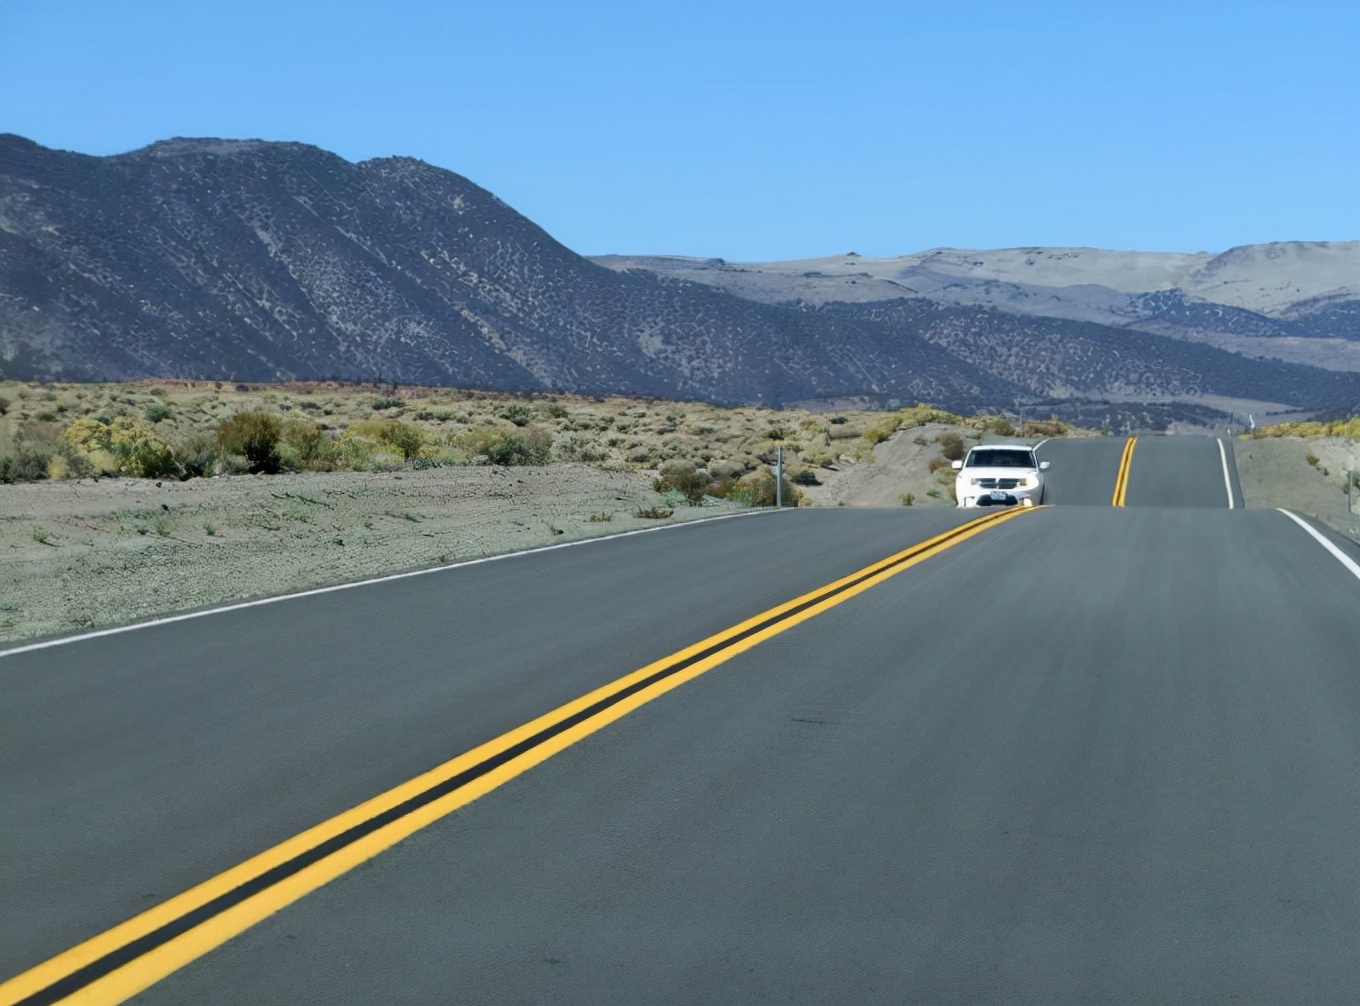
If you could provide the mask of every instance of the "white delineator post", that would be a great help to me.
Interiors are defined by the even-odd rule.
[[[782,508],[782,444],[776,447],[775,477],[776,481],[776,508]]]
[[[1347,505],[1348,513],[1360,513],[1360,451],[1356,440],[1348,435],[1347,444]]]

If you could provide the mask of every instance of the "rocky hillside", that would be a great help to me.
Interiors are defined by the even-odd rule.
[[[124,155],[99,158],[46,149],[18,136],[0,136],[0,377],[106,379],[161,376],[228,379],[349,378],[525,390],[619,391],[730,402],[775,403],[863,395],[965,408],[1039,395],[1121,398],[1203,393],[1318,407],[1360,399],[1360,376],[1260,361],[1087,321],[1080,325],[973,304],[949,305],[899,289],[896,302],[826,305],[773,303],[675,273],[603,266],[576,255],[489,193],[460,176],[411,159],[391,158],[352,163],[312,146],[251,141],[171,140]]]

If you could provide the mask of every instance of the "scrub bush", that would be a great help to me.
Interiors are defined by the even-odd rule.
[[[48,478],[51,455],[36,451],[20,448],[13,455],[0,458],[0,483],[6,484],[27,481],[34,481]]]
[[[939,442],[942,456],[949,461],[962,460],[966,453],[966,446],[961,436],[957,433],[950,432],[942,434],[939,438]]]
[[[636,518],[657,519],[663,519],[671,517],[674,511],[655,506],[647,508],[639,508],[635,510],[634,515]]]
[[[687,462],[673,461],[662,466],[658,477],[654,484],[656,491],[664,493],[669,490],[680,494],[689,505],[698,505],[707,493],[712,480],[707,473],[697,469],[695,465]]]
[[[904,408],[898,411],[900,426],[906,428],[923,426],[929,423],[961,424],[965,421],[961,416],[927,404],[920,403],[916,405]]]
[[[501,412],[501,417],[508,420],[518,427],[524,427],[530,424],[533,417],[533,410],[524,404],[512,403],[504,408]]]
[[[599,448],[589,437],[578,435],[573,435],[566,440],[558,442],[554,452],[558,458],[564,461],[573,461],[590,463],[602,461],[608,458],[608,452]],[[620,438],[611,438],[611,443],[621,442]]]
[[[293,461],[300,467],[316,470],[332,468],[331,459],[335,451],[331,441],[320,426],[312,420],[302,417],[291,417],[282,424],[281,438]]]
[[[414,460],[420,453],[425,441],[421,429],[415,425],[392,421],[384,426],[379,435],[381,441],[395,450],[407,461]]]
[[[120,460],[120,472],[125,475],[147,478],[178,477],[181,470],[176,461],[171,445],[145,425],[120,416],[112,424],[111,444],[113,452]]]
[[[273,414],[261,411],[236,413],[219,424],[216,437],[218,447],[224,452],[245,457],[252,473],[277,473],[282,463],[277,451],[282,432],[282,422]]]
[[[762,468],[748,473],[728,489],[727,498],[741,502],[749,506],[772,507],[776,502],[776,484],[774,474],[767,469]],[[785,478],[782,487],[782,497],[784,506],[800,506],[804,498],[802,493]]]
[[[862,436],[872,445],[876,445],[887,440],[899,429],[901,422],[900,417],[894,416],[866,430]]]
[[[553,439],[549,432],[536,426],[530,426],[520,430],[509,430],[494,428],[483,428],[458,436],[455,440],[455,445],[469,452],[480,463],[506,466],[547,464],[550,456]]]
[[[1287,436],[1296,436],[1307,438],[1330,436],[1360,439],[1360,414],[1347,419],[1325,422],[1288,422],[1259,426],[1250,433],[1251,439],[1275,438]]]
[[[1066,436],[1070,430],[1070,426],[1054,417],[1047,420],[1029,420],[1024,423],[1022,429],[1022,435],[1028,437],[1041,437],[1041,438]]]
[[[335,460],[338,467],[348,470],[365,470],[369,464],[375,449],[374,443],[347,430],[336,445]]]
[[[52,455],[48,463],[48,477],[54,480],[87,478],[96,474],[95,466],[90,459],[69,444],[63,444],[56,454]]]
[[[709,464],[708,471],[716,480],[731,479],[736,479],[747,471],[747,466],[739,461],[725,460],[720,460]]]
[[[183,471],[169,442],[144,423],[125,416],[117,416],[107,423],[88,417],[79,418],[69,426],[63,435],[64,442],[87,459],[94,470],[144,478],[179,477]]]
[[[209,477],[214,473],[218,457],[214,438],[205,432],[199,431],[190,434],[176,443],[174,447],[175,456],[182,468],[184,478]]]

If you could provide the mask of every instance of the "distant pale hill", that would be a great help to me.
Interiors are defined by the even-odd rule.
[[[1036,268],[1047,283],[1072,274],[1083,255],[1116,274],[1119,253],[1075,252],[934,253],[874,263],[855,257],[751,267],[670,259],[606,259],[607,269],[570,251],[496,197],[456,174],[404,157],[352,163],[312,146],[256,141],[176,139],[110,158],[55,151],[10,134],[0,137],[0,376],[27,379],[110,379],[169,376],[246,380],[331,377],[528,390],[613,391],[734,402],[775,403],[859,397],[886,404],[924,400],[963,409],[1036,398],[1254,400],[1300,408],[1340,406],[1360,399],[1360,373],[1328,372],[1206,346],[1204,332],[1251,330],[1243,339],[1345,342],[1355,330],[1355,287],[1319,277],[1334,253],[1354,256],[1356,246],[1267,246],[1241,267],[1227,257],[1167,256],[1158,285],[1132,279],[1117,288],[1107,276],[1084,316],[1066,287],[1013,283],[1016,272]],[[1249,274],[1272,292],[1268,313],[1204,300],[1198,292]],[[1027,290],[1041,291],[1052,311],[1008,302]],[[1336,321],[1342,334],[1319,340],[1308,329]],[[1212,325],[1195,312],[1221,311]]]
[[[1099,311],[1121,300],[1109,294],[1131,295],[1179,291],[1186,299],[1240,308],[1275,317],[1325,302],[1360,299],[1360,241],[1341,242],[1285,242],[1237,247],[1219,254],[1114,251],[1088,248],[1031,248],[988,250],[938,249],[890,258],[865,258],[855,254],[769,263],[728,263],[722,260],[659,256],[602,256],[593,260],[617,269],[644,268],[740,289],[743,295],[768,301],[804,300],[812,302],[893,299],[908,293],[972,303],[986,297],[998,298],[1015,291],[1031,291],[1031,297],[1015,297],[1018,305],[1032,307],[1037,292],[1068,291],[1059,299],[1075,304],[1089,302]]]
[[[939,249],[891,258],[865,258],[854,254],[785,262],[749,263],[671,256],[601,256],[595,262],[621,271],[636,270],[702,283],[764,303],[868,302],[920,296],[941,304],[993,307],[1010,313],[1075,320],[1158,333],[1213,345],[1253,356],[1276,356],[1340,370],[1360,371],[1360,241],[1338,242],[1283,242],[1234,248],[1220,254],[1111,251],[1087,248],[1031,248],[988,250]]]

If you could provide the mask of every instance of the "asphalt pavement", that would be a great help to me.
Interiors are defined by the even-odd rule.
[[[8,975],[32,966],[312,825],[657,658],[969,518],[956,510],[785,511],[667,529],[236,611],[0,658],[0,888],[3,904],[24,906],[25,925],[0,941],[0,973]]]
[[[1126,506],[1241,508],[1243,500],[1230,439],[1201,436],[1139,435],[1136,442],[1130,466]],[[1045,441],[1037,451],[1038,458],[1051,462],[1052,468],[1046,474],[1046,503],[1054,505],[1110,505],[1123,451],[1128,438],[1120,435],[1095,439],[1071,440],[1057,439]],[[1233,494],[1230,507],[1229,485]]]
[[[1040,460],[1050,462],[1051,467],[1045,474],[1045,489],[1044,504],[1049,505],[1077,505],[1110,506],[1126,437],[1103,437],[1093,439],[1074,440],[1054,439],[1043,442],[1035,453]]]
[[[1197,436],[1138,436],[1131,464],[1126,507],[1146,506],[1224,508],[1229,506],[1228,489],[1230,479],[1234,506],[1242,507],[1242,494],[1236,479],[1231,440]]]
[[[1138,438],[1125,509],[1109,506],[1124,438],[1044,444],[1055,505],[991,527],[750,648],[571,746],[176,971],[138,997],[147,1002],[769,1001],[1154,1000],[1341,1001],[1360,989],[1360,788],[1360,581],[1282,513],[1228,508],[1217,441]],[[606,541],[0,658],[0,893],[14,918],[0,950],[6,975],[39,962],[319,821],[631,670],[960,523],[972,514],[906,509],[777,513]]]

